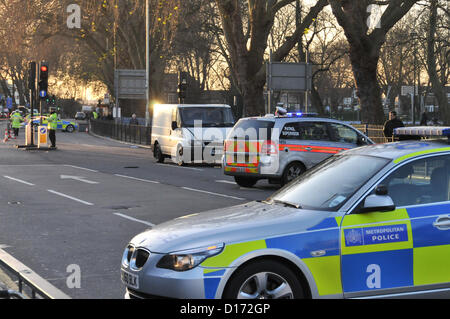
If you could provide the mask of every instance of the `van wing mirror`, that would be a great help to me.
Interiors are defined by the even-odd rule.
[[[172,130],[176,130],[178,127],[178,125],[176,121],[173,121],[172,124]]]

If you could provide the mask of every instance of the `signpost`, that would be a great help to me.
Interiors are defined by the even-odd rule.
[[[271,113],[271,96],[273,91],[294,92],[309,92],[312,88],[312,65],[308,63],[294,63],[272,62],[267,63],[267,88],[269,96],[269,104],[267,113]],[[306,112],[308,106],[306,104]]]

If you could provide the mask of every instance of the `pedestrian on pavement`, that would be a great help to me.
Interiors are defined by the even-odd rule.
[[[19,111],[14,111],[11,116],[11,123],[14,133],[14,137],[16,140],[18,136],[19,138],[19,132],[21,125],[22,121],[23,123],[23,118],[20,113]]]
[[[393,136],[393,132],[395,128],[404,127],[404,123],[399,119],[397,118],[397,114],[395,111],[391,111],[389,114],[389,120],[384,124],[384,128],[383,131],[386,138],[392,138]]]
[[[50,115],[47,120],[48,120],[48,125],[49,137],[51,144],[51,148],[56,148],[56,132],[58,123],[58,116],[55,110],[52,110]]]
[[[129,124],[132,125],[139,125],[139,122],[137,118],[136,114],[133,114]]]
[[[422,115],[420,125],[423,126],[427,126],[428,124],[428,116],[425,110]]]

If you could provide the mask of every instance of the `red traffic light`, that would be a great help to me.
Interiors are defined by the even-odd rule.
[[[44,65],[42,66],[41,67],[41,72],[47,72],[48,71],[48,67]]]

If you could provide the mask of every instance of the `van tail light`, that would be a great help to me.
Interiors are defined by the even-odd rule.
[[[275,142],[271,141],[266,141],[262,144],[261,148],[261,152],[260,150],[261,155],[274,155],[278,153],[277,150],[277,145]]]

